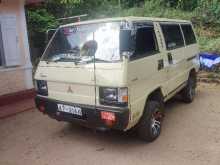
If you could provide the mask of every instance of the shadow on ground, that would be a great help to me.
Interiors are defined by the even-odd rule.
[[[134,130],[125,132],[113,130],[107,131],[100,131],[93,129],[88,128],[75,124],[68,123],[63,127],[52,135],[54,137],[59,137],[63,139],[63,140],[67,140],[80,139],[81,143],[85,145],[85,144],[90,145],[92,144],[91,141],[97,141],[105,143],[111,143],[111,145],[119,145],[129,147],[134,146],[150,144],[138,138],[137,134]],[[177,97],[174,98],[168,101],[165,105],[165,121],[163,127],[166,127],[166,121],[172,113],[178,113],[174,111],[178,111],[178,106],[181,106],[185,104],[181,102],[181,98],[177,96]]]

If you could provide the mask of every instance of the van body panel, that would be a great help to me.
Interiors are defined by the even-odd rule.
[[[95,69],[96,77],[96,84],[97,86],[114,87],[122,87],[126,86],[126,80],[124,76],[126,73],[124,68],[125,66],[123,62],[119,62],[117,63],[107,64],[101,63],[97,63],[95,64],[96,70]]]
[[[94,70],[93,66],[74,67],[70,67],[54,66],[44,67],[40,66],[37,70],[35,74],[35,79],[40,80],[45,80],[47,81],[48,91],[48,98],[64,101],[77,103],[82,104],[94,105],[95,103],[95,97],[94,74]]]
[[[167,23],[163,23],[161,24],[170,25],[178,25],[181,31],[181,33],[184,43],[184,45],[178,48],[178,47],[174,49],[169,50],[165,49],[164,51],[164,55],[168,58],[169,54],[172,58],[172,62],[171,63],[169,62],[167,63],[168,73],[168,85],[169,83],[167,90],[168,90],[168,94],[171,93],[185,82],[188,80],[189,72],[192,68],[196,68],[196,71],[198,71],[199,65],[198,59],[195,58],[194,60],[187,60],[198,55],[199,50],[198,48],[198,44],[194,44],[186,45],[186,43],[184,35],[182,29],[180,25],[186,23],[175,23],[169,22]],[[166,45],[165,41],[165,37],[161,29],[161,25],[160,28],[160,32],[163,38],[163,45]],[[191,23],[189,25],[193,26],[191,24]]]
[[[173,63],[171,65],[169,62],[168,73],[168,81],[169,85],[168,90],[169,93],[173,91],[174,88],[175,90],[178,86],[182,84],[182,82],[186,81],[185,73],[184,72],[186,64],[185,50],[184,46],[183,48],[179,48],[174,50],[168,51],[165,52],[166,56],[169,53],[171,53],[173,59]]]
[[[96,66],[96,73],[95,71],[96,76],[94,78],[94,64],[79,65],[69,64],[51,63],[47,64],[43,62],[39,64],[39,65],[35,74],[35,80],[46,80],[48,84],[48,97],[53,99],[70,102],[82,104],[95,105],[95,94],[97,93],[96,101],[99,105],[99,96],[98,94],[99,86],[114,87],[123,87],[126,85],[126,81],[124,75],[123,63],[119,63],[105,64],[97,63]],[[95,93],[95,85],[97,90]],[[96,84],[94,83],[96,79]]]
[[[199,61],[199,46],[196,44],[192,44],[194,45],[190,45],[186,46],[186,50],[185,48],[184,53],[186,55],[186,59],[187,63],[185,67],[186,70],[190,68],[191,68],[190,71],[193,67],[196,71],[197,72],[198,72],[200,64]]]

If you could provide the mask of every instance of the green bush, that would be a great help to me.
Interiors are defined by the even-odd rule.
[[[52,15],[45,10],[47,9],[29,9],[27,12],[27,18],[29,37],[31,52],[31,57],[33,65],[36,65],[45,47],[45,34],[48,29],[55,28],[57,27],[58,23],[53,15]]]
[[[200,19],[200,23],[204,25],[205,26],[218,25],[219,27],[220,23],[220,1],[218,0],[208,0],[210,1],[204,0],[199,0],[199,4],[196,10],[197,16]]]
[[[195,17],[195,13],[193,12],[184,11],[177,9],[164,6],[164,1],[162,0],[147,0],[149,1],[145,1],[144,5],[141,7],[136,7],[122,10],[121,13],[122,16],[131,16],[129,15],[138,16],[155,17],[162,17],[180,19],[184,19],[191,20]]]
[[[169,7],[170,7],[183,10],[190,11],[195,10],[193,9],[197,8],[198,4],[198,0],[164,0],[165,4]]]
[[[205,52],[209,52],[220,53],[220,37],[218,38],[211,38],[203,36],[199,37],[198,37],[200,48],[201,51]]]
[[[86,14],[90,15],[85,19],[103,18],[107,17],[128,16],[164,17],[167,18],[182,19],[191,20],[195,26],[199,41],[201,51],[205,51],[216,52],[220,53],[220,0],[47,0],[43,6],[39,9],[28,9],[27,16],[29,33],[31,44],[31,48],[39,48],[40,52],[37,56],[41,55],[45,46],[44,39],[45,41],[45,33],[48,29],[53,28],[58,26],[59,22],[56,21],[56,18],[65,17],[82,14]],[[37,55],[33,54],[35,60]],[[62,23],[72,22],[73,20]]]

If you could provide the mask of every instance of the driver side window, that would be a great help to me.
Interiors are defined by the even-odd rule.
[[[133,60],[145,57],[150,56],[158,52],[158,46],[154,29],[153,25],[148,25],[146,26],[140,27],[137,29],[136,36],[135,52],[134,53],[131,57],[131,60]]]

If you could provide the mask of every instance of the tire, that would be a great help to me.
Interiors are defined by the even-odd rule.
[[[196,76],[193,76],[191,75],[188,80],[187,83],[186,87],[181,91],[181,95],[183,100],[185,103],[189,103],[193,102],[195,96],[196,90]]]
[[[138,134],[141,139],[148,142],[151,142],[157,139],[159,136],[161,132],[162,120],[163,116],[163,112],[161,104],[157,101],[148,101],[145,107],[145,110],[140,122],[137,129]]]

